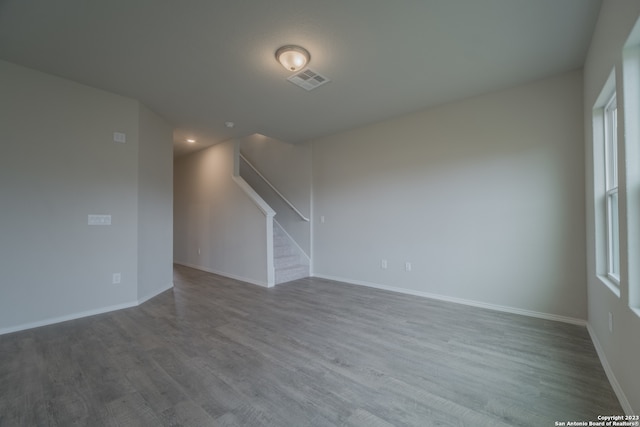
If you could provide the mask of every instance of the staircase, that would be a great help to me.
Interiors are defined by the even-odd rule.
[[[310,276],[310,259],[306,252],[292,236],[298,236],[306,232],[310,232],[309,224],[310,220],[299,210],[241,153],[239,145],[236,145],[236,153],[238,160],[236,165],[237,171],[245,184],[251,189],[252,196],[257,198],[272,212],[271,219],[273,227],[273,278],[270,286],[292,281]],[[281,222],[274,219],[272,215],[276,215]]]
[[[275,284],[279,284],[302,278],[309,277],[310,273],[309,261],[308,258],[289,235],[285,232],[275,219],[273,223],[274,239],[274,256],[275,278]]]

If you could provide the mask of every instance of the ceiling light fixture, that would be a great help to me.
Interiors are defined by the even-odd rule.
[[[275,54],[276,58],[287,70],[295,72],[303,68],[310,60],[310,55],[308,51],[300,46],[290,45],[286,45],[278,48]]]
[[[197,141],[194,139],[187,139],[186,141],[189,143],[194,143]]]

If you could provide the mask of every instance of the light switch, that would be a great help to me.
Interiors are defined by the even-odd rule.
[[[111,225],[111,215],[99,215],[92,214],[88,215],[88,225]]]
[[[114,132],[113,134],[113,138],[114,142],[122,143],[126,143],[126,134],[124,133],[118,132]]]

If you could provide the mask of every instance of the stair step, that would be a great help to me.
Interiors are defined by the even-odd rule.
[[[281,268],[286,268],[294,266],[300,265],[300,257],[296,254],[291,254],[289,255],[277,256],[274,260],[276,268],[280,269]]]
[[[298,253],[295,248],[289,245],[285,246],[274,246],[274,256],[277,260],[277,258],[287,256],[298,255]]]
[[[310,273],[310,269],[309,265],[305,263],[304,256],[300,249],[296,245],[287,233],[282,230],[279,225],[274,225],[273,245],[274,253],[275,283],[279,284],[303,278],[309,277]]]
[[[274,236],[274,246],[283,246],[288,245],[290,244],[289,239],[285,236]]]
[[[298,264],[293,266],[276,270],[275,275],[275,280],[276,284],[279,284],[303,278],[309,277],[309,266],[303,265]]]

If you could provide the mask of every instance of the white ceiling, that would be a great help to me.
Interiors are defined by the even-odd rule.
[[[600,6],[599,0],[137,0],[0,0],[0,58],[140,100],[175,125],[174,144],[176,155],[235,137],[259,133],[284,141],[296,143],[433,106],[582,67]],[[331,79],[328,84],[308,92],[285,80],[290,74],[274,60],[275,49],[286,44],[299,44],[311,52],[310,68]],[[188,145],[183,140],[193,136],[199,143]],[[235,121],[234,129],[225,128],[225,121]]]

